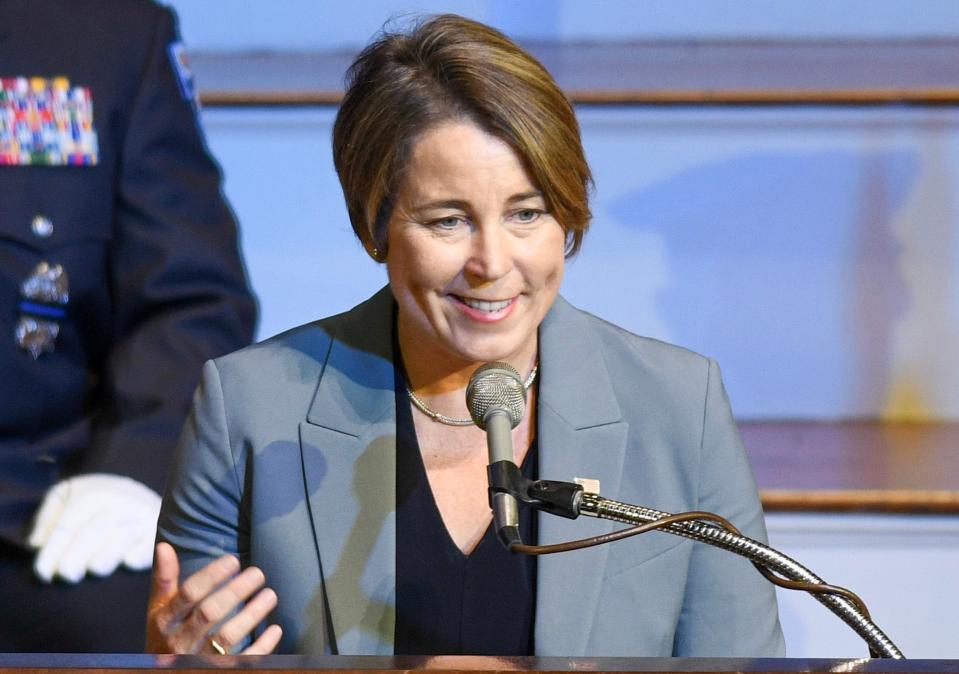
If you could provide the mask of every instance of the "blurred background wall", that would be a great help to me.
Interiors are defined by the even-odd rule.
[[[737,416],[746,420],[866,420],[950,423],[959,421],[959,106],[953,104],[669,105],[580,105],[577,110],[596,183],[593,225],[579,258],[569,265],[563,291],[574,303],[636,332],[678,343],[719,359]],[[759,45],[882,42],[919,50],[959,42],[959,5],[951,0],[613,1],[322,2],[309,0],[174,0],[187,48],[195,55],[200,91],[204,92],[204,58],[309,53],[347,61],[389,18],[450,10],[490,23],[527,44],[607,45],[628,50],[630,43]],[[202,118],[212,150],[224,167],[227,193],[241,221],[245,255],[262,310],[259,337],[351,307],[385,283],[385,272],[366,257],[353,237],[332,165],[329,143],[333,105],[259,106],[218,105],[205,108]],[[959,620],[949,606],[959,595],[954,570],[959,563],[959,523],[954,516],[771,514],[771,537],[831,581],[861,590],[876,619],[911,657],[959,657]],[[865,654],[855,637],[810,598],[781,598],[791,656],[852,656]],[[277,76],[266,71],[255,85],[270,90]],[[796,76],[788,62],[770,68],[785,78]],[[667,64],[640,64],[653,80]],[[228,57],[210,79],[230,69]]]

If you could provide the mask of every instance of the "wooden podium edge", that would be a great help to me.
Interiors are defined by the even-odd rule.
[[[437,674],[468,674],[472,672],[532,672],[550,674],[585,672],[596,674],[630,672],[671,672],[686,674],[725,674],[736,672],[747,674],[797,674],[801,672],[842,672],[872,674],[898,674],[912,672],[919,674],[959,674],[959,660],[887,660],[863,658],[853,659],[645,658],[587,658],[448,656],[424,657],[402,656],[327,656],[321,657],[286,655],[258,656],[172,656],[101,654],[0,654],[0,673],[51,674],[67,671],[81,671],[87,674],[121,674],[136,670],[172,670],[186,674],[197,674],[223,669],[239,669],[249,673],[260,672],[274,674],[281,672],[311,673],[404,674],[421,671]]]

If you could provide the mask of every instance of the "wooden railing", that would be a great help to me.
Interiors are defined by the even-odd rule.
[[[959,40],[925,40],[921,41],[851,41],[745,42],[739,41],[560,44],[551,43],[526,45],[546,66],[575,103],[583,105],[633,105],[656,106],[679,105],[813,105],[852,106],[898,104],[934,106],[959,104]],[[355,53],[351,51],[326,52],[229,54],[199,53],[190,56],[200,85],[202,103],[207,106],[323,106],[339,104],[344,73]]]
[[[769,511],[840,511],[959,514],[959,423],[917,423],[878,421],[819,422],[815,421],[741,422],[740,429],[756,475],[765,509]]]

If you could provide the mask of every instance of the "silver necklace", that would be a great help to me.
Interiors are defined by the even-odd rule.
[[[473,420],[469,418],[465,419],[459,419],[447,416],[433,410],[411,390],[407,384],[407,394],[409,399],[415,407],[435,422],[451,426],[467,426],[474,425]],[[528,391],[535,380],[538,370],[538,363],[536,363],[523,384],[525,391]]]

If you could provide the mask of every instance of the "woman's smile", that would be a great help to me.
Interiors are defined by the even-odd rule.
[[[516,305],[516,298],[492,301],[480,300],[454,294],[450,296],[465,315],[473,320],[486,323],[494,323],[503,320],[509,316]]]

